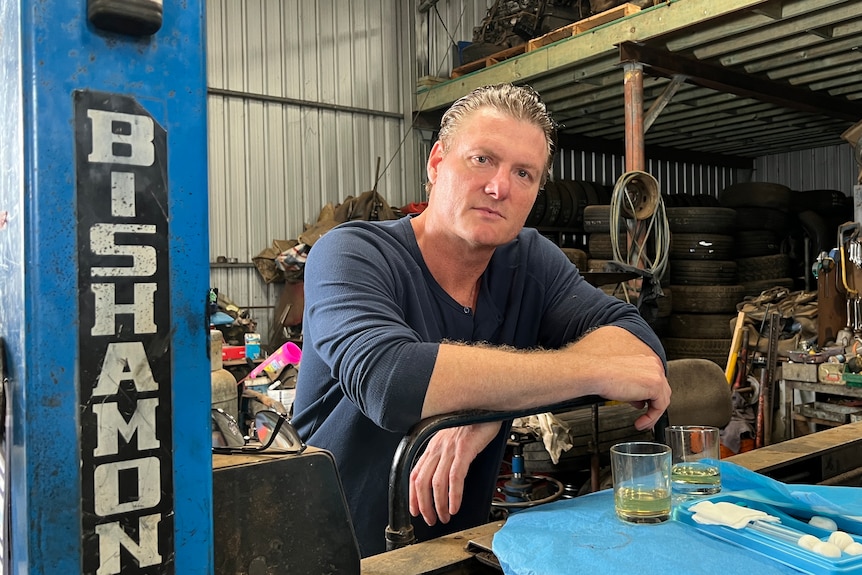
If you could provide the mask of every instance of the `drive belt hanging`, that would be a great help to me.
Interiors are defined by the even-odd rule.
[[[640,171],[631,171],[623,174],[617,181],[612,193],[610,212],[610,234],[614,260],[652,272],[654,278],[663,277],[667,264],[669,243],[669,227],[657,180],[650,174]],[[627,256],[623,258],[618,234],[614,233],[621,218],[625,219],[629,245]],[[650,250],[650,239],[653,246]]]

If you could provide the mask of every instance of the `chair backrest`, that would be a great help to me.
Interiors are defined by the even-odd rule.
[[[668,410],[669,425],[707,425],[722,428],[728,424],[732,415],[731,391],[723,369],[714,362],[706,359],[679,359],[668,361],[668,380],[673,392]]]

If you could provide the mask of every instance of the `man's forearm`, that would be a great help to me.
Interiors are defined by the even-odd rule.
[[[535,350],[527,351],[477,345],[441,344],[423,407],[423,417],[465,409],[511,410],[549,405],[585,395],[606,395],[616,380],[623,385],[626,371],[624,363],[634,357],[650,358],[646,363],[640,362],[634,368],[653,365],[658,359],[652,349],[631,333],[621,328],[610,326],[594,330],[576,342],[561,350]]]

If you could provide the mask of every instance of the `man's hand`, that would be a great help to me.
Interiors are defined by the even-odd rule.
[[[421,514],[427,524],[432,527],[439,518],[442,523],[448,523],[452,515],[456,514],[460,508],[464,489],[464,482],[471,462],[497,434],[502,422],[491,422],[440,430],[431,438],[426,449],[415,465],[410,475],[409,508],[411,515],[415,517]]]
[[[565,351],[590,364],[580,369],[580,373],[591,373],[593,378],[592,393],[606,399],[629,403],[639,409],[646,407],[647,411],[634,422],[637,430],[651,429],[670,404],[671,391],[661,360],[648,346],[618,328],[602,328],[586,336],[580,341],[567,347]]]
[[[655,355],[631,355],[624,358],[627,372],[607,378],[605,389],[601,394],[605,399],[628,402],[637,409],[648,408],[635,422],[636,430],[644,430],[653,428],[661,416],[669,406],[671,393],[661,362]]]

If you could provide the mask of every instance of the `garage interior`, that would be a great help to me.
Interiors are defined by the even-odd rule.
[[[714,424],[727,428],[730,406],[733,422],[722,456],[736,457],[754,469],[787,482],[860,485],[861,469],[853,448],[859,392],[854,385],[826,383],[814,371],[834,369],[837,336],[846,338],[854,312],[839,267],[829,266],[854,234],[858,128],[860,6],[853,2],[735,2],[720,5],[686,0],[639,7],[622,3],[597,20],[587,3],[494,3],[471,24],[477,36],[493,27],[494,45],[453,41],[452,30],[471,30],[468,9],[444,2],[423,2],[417,15],[419,73],[412,120],[420,156],[428,151],[444,109],[475,87],[502,82],[528,84],[538,91],[560,125],[554,180],[547,184],[527,222],[562,247],[581,271],[605,291],[638,304],[640,284],[613,265],[613,261],[656,272],[662,292],[653,324],[673,365],[696,374],[680,375],[678,379],[699,384],[678,408],[700,422],[720,411]],[[575,445],[554,458],[545,446],[536,417],[519,419],[508,456],[523,458],[527,475],[537,478],[535,500],[572,497],[610,486],[607,450],[614,441],[639,438],[629,428],[633,415],[626,405],[558,411],[550,421],[566,426]],[[362,561],[370,572],[435,572],[434,558],[473,565],[490,544],[489,531],[463,534],[445,542],[423,543]],[[612,205],[619,181],[635,170],[654,176],[633,184],[636,190],[660,196],[666,222],[653,215],[645,238],[646,262],[628,259],[625,216]],[[563,11],[578,10],[587,17],[548,32],[528,16],[544,9],[552,22]],[[802,455],[787,455],[823,432],[845,432],[835,445],[807,444]],[[532,38],[515,37],[525,21],[534,26]],[[511,460],[504,462],[500,477],[511,478]],[[422,198],[406,198],[403,206],[408,212]],[[610,237],[615,222],[623,233],[619,240]],[[471,553],[463,542],[480,540]],[[393,207],[399,198],[383,196]],[[498,518],[509,512],[501,503]]]
[[[239,445],[213,445],[211,475],[200,478],[200,432],[184,447],[173,443],[174,483],[159,490],[165,500],[179,500],[167,545],[177,555],[145,570],[124,538],[123,572],[240,574],[289,573],[360,573],[371,575],[514,573],[495,553],[494,539],[510,518],[612,489],[610,447],[621,442],[664,442],[663,431],[633,428],[641,409],[593,396],[531,410],[460,412],[421,420],[405,437],[391,466],[386,553],[360,557],[332,454],[290,435],[286,455],[266,451],[252,436],[254,428],[289,431],[303,339],[303,265],[315,242],[336,225],[351,220],[396,220],[425,209],[426,163],[445,109],[475,88],[502,82],[533,87],[559,126],[551,178],[540,192],[525,224],[558,245],[589,284],[636,306],[663,344],[673,397],[660,425],[710,425],[721,429],[721,459],[781,484],[862,490],[862,71],[862,0],[484,0],[369,0],[348,3],[289,0],[190,0],[202,10],[203,111],[202,142],[205,207],[188,199],[179,218],[189,245],[158,244],[189,273],[191,288],[173,276],[172,294],[208,283],[205,304],[170,324],[208,325],[205,358],[169,362],[175,390],[189,374],[196,383],[178,391],[161,415],[198,421],[205,410],[211,434],[235,433]],[[5,520],[0,573],[115,572],[94,567],[95,537],[93,517],[79,507],[61,517],[32,495],[49,481],[45,499],[80,498],[78,445],[97,435],[78,381],[78,356],[68,393],[27,391],[65,378],[63,362],[46,372],[28,373],[24,304],[46,292],[36,280],[26,289],[0,289],[0,373],[9,399],[2,468]],[[406,504],[411,466],[431,437],[440,430],[489,421],[513,422],[487,524],[428,541],[416,542]],[[63,421],[64,457],[54,463],[42,446],[24,458],[33,436],[16,422],[35,420],[38,413]],[[0,166],[6,174],[38,168],[22,146],[20,167],[16,148],[0,148]],[[106,45],[117,42],[148,63],[149,35],[118,33]],[[31,122],[46,103],[19,97],[23,118],[4,116],[3,125]],[[147,104],[161,100],[131,76],[120,90]],[[14,217],[16,202],[0,191],[0,233]],[[0,253],[23,255],[22,234],[0,238]],[[39,262],[25,259],[9,275],[21,285]],[[785,562],[775,572],[825,572]],[[191,308],[185,294],[160,310]],[[109,76],[91,88],[110,93],[116,80]],[[854,558],[841,573],[862,573],[862,563]],[[29,532],[46,517],[58,528]],[[172,166],[187,160],[168,148]],[[26,187],[8,176],[6,190]],[[50,343],[51,335],[40,331],[38,345]]]

